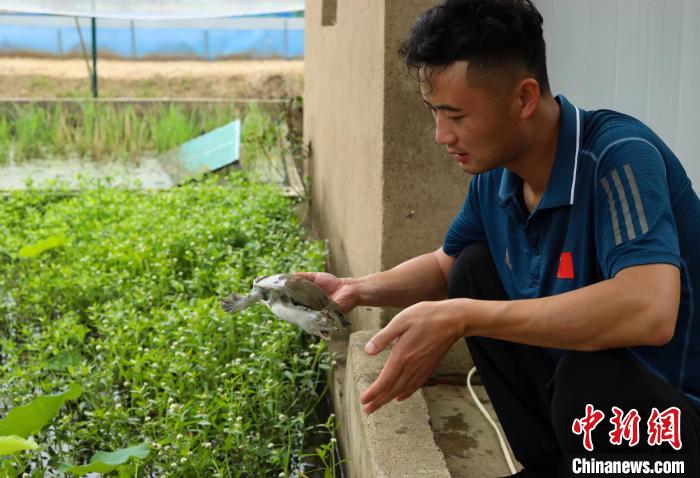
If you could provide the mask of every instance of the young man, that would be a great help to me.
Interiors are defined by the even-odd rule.
[[[677,158],[652,131],[636,119],[611,111],[582,111],[563,97],[549,93],[541,16],[529,0],[447,0],[424,14],[415,24],[401,51],[408,66],[417,72],[423,101],[436,120],[435,142],[444,145],[461,169],[474,175],[464,206],[452,223],[440,249],[405,262],[391,270],[359,278],[340,278],[324,273],[304,274],[325,289],[347,311],[358,305],[407,307],[367,343],[366,352],[374,355],[396,341],[379,378],[360,399],[369,414],[393,399],[402,400],[417,391],[455,340],[464,337],[515,454],[525,468],[518,476],[563,476],[597,460],[646,460],[654,472],[657,460],[683,460],[686,476],[700,476],[700,313],[694,299],[700,284],[700,202]]]

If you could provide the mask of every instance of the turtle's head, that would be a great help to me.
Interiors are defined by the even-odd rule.
[[[302,322],[301,327],[309,333],[320,337],[326,340],[331,340],[331,333],[338,330],[338,328],[332,319],[328,314],[326,310],[312,315],[309,320]]]

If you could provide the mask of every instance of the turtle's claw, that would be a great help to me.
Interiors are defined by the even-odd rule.
[[[227,312],[230,313],[237,312],[235,311],[239,310],[239,305],[243,297],[238,294],[233,293],[228,296],[219,299],[220,306]]]

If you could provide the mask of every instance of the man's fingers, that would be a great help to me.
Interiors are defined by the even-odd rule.
[[[395,382],[395,383],[386,388],[390,389],[376,396],[365,404],[365,412],[371,413],[382,406],[395,398],[398,401],[402,401],[413,395],[426,381],[436,366],[436,362],[428,360],[419,362],[417,366],[409,366],[403,367],[402,372]]]
[[[414,374],[407,370],[405,370],[403,374],[400,375],[394,384],[390,388],[379,395],[376,398],[365,405],[364,409],[366,413],[371,413],[388,403],[406,393],[406,391],[410,383],[415,381]]]
[[[364,405],[368,404],[378,398],[391,388],[392,384],[396,379],[399,373],[392,371],[385,373],[387,369],[385,365],[385,368],[380,375],[368,389],[364,392],[360,398],[360,403]]]
[[[334,299],[334,300],[338,306],[341,311],[341,312],[345,313],[349,312],[354,308],[349,297],[343,297],[338,299]]]
[[[294,274],[313,283],[322,289],[326,294],[330,295],[335,292],[338,287],[339,279],[332,275],[332,274],[320,272],[295,272]]]
[[[395,385],[390,388],[391,389],[386,389],[370,401],[364,404],[364,411],[367,413],[372,413],[386,404],[393,400],[398,394],[400,389],[402,389],[405,385],[404,383],[406,379],[402,375]]]
[[[400,401],[407,399],[421,387],[424,385],[436,368],[439,362],[449,350],[450,344],[447,344],[447,347],[442,347],[439,351],[434,353],[432,359],[423,360],[415,368],[410,380],[406,384],[402,390],[398,393],[397,400]]]
[[[386,326],[372,337],[365,346],[366,353],[373,355],[383,351],[391,342],[405,331],[405,328],[399,314]]]
[[[417,368],[410,379],[396,397],[397,401],[402,401],[413,395],[427,380],[433,367],[422,366]]]
[[[307,280],[311,282],[315,282],[317,276],[317,272],[296,272],[293,274],[302,277]]]
[[[293,274],[313,283],[322,289],[325,293],[331,297],[335,302],[343,313],[350,312],[355,306],[354,299],[347,290],[342,290],[342,280],[329,273],[319,272],[296,272]]]
[[[373,401],[392,388],[392,387],[402,374],[402,367],[397,363],[394,352],[392,353],[383,368],[378,377],[370,387],[364,392],[360,398],[360,404],[366,404]]]

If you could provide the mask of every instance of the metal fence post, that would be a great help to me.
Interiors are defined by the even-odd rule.
[[[92,72],[92,81],[93,97],[96,98],[98,97],[97,68],[97,48],[96,25],[96,17],[91,17],[92,41],[92,59],[93,63]]]

